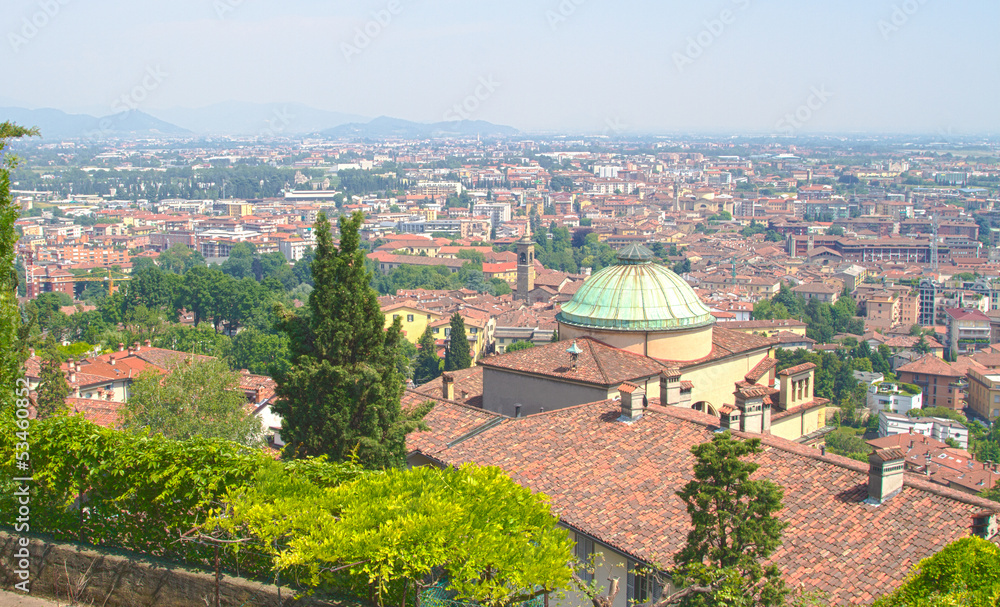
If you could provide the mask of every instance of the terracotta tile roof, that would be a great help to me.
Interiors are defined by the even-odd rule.
[[[430,401],[434,402],[434,407],[423,420],[431,430],[409,433],[406,438],[408,452],[419,452],[430,457],[446,449],[449,443],[461,437],[471,431],[489,422],[497,423],[504,418],[494,413],[478,408],[436,398],[409,389],[404,392],[402,403],[404,409],[411,409],[423,403]]]
[[[478,366],[467,369],[448,372],[454,379],[454,401],[471,405],[475,401],[481,402],[483,392],[482,367]],[[443,375],[415,388],[411,391],[440,400],[443,396]]]
[[[777,360],[770,357],[764,357],[745,377],[746,381],[752,384],[756,384],[759,380],[769,373],[777,364]]]
[[[790,319],[785,319],[781,320],[761,320],[737,321],[726,323],[731,329],[773,329],[783,327],[799,327],[803,329],[807,327],[807,323],[798,320]]]
[[[788,331],[780,331],[774,335],[780,344],[799,343],[812,344],[816,344],[817,342],[809,337]]]
[[[995,465],[991,467],[981,462],[976,461],[964,450],[952,448],[942,441],[917,433],[904,433],[865,441],[874,448],[894,447],[904,452],[907,469],[923,476],[926,480],[950,487],[960,487],[972,493],[980,493],[991,488],[1000,481],[1000,470]]]
[[[713,347],[710,355],[694,361],[663,360],[665,364],[675,365],[683,369],[725,358],[732,355],[772,347],[777,344],[777,339],[730,330],[717,325],[713,327]]]
[[[981,311],[972,309],[951,308],[944,310],[945,314],[956,320],[971,320],[985,322],[989,322],[990,318]]]
[[[773,412],[771,417],[772,421],[777,421],[818,407],[827,405],[830,401],[827,399],[817,397],[810,401],[796,406],[786,410],[782,411]]]
[[[578,357],[576,369],[572,368],[571,356],[566,351],[570,344],[564,341],[547,344],[485,359],[479,363],[483,367],[501,369],[565,379],[604,386],[617,386],[628,380],[656,375],[670,366],[647,357],[609,346],[595,339],[586,337],[575,340],[582,352]]]
[[[98,425],[106,427],[115,427],[119,420],[120,411],[124,408],[125,404],[116,402],[103,400],[76,398],[71,397],[66,399],[72,413],[81,415],[89,421]]]
[[[789,376],[794,375],[815,369],[816,367],[815,363],[808,362],[810,363],[804,363],[795,366],[789,367],[778,372],[778,376]]]
[[[965,374],[954,369],[950,364],[931,354],[926,354],[917,360],[902,366],[897,369],[897,373],[902,372],[906,372],[933,375],[951,377],[961,377]]]
[[[692,478],[692,446],[711,440],[717,419],[687,408],[661,408],[655,398],[638,423],[617,423],[621,411],[617,401],[603,401],[519,419],[509,419],[432,456],[449,466],[467,462],[500,466],[518,483],[550,496],[553,509],[567,524],[638,560],[668,564],[676,551],[684,545],[691,521],[675,491]],[[827,592],[831,604],[866,604],[899,585],[914,564],[954,540],[969,535],[973,516],[987,509],[1000,509],[1000,505],[907,475],[901,493],[875,508],[863,502],[867,497],[867,465],[766,435],[760,436],[765,450],[752,459],[761,466],[754,477],[769,479],[785,488],[784,507],[778,516],[790,524],[774,557],[788,584]],[[469,413],[450,410],[441,415],[464,430],[483,418],[471,419]],[[449,427],[445,435],[453,436],[462,430]],[[454,439],[438,438],[438,444]]]

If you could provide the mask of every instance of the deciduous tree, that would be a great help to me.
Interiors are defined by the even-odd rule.
[[[916,566],[907,580],[899,589],[875,602],[874,607],[994,607],[1000,603],[1000,549],[995,544],[977,537],[966,537],[951,543],[936,554],[923,560]]]
[[[217,359],[193,360],[189,358],[178,363],[165,377],[153,370],[144,371],[135,378],[130,389],[130,397],[123,412],[121,422],[124,427],[150,430],[171,439],[187,439],[197,436],[230,440],[245,446],[259,446],[262,442],[262,430],[260,420],[246,411],[247,399],[239,384],[239,376]]]

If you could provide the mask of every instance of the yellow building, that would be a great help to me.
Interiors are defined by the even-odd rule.
[[[226,216],[239,217],[247,216],[253,214],[253,205],[249,203],[241,201],[235,202],[227,202],[222,204]]]
[[[442,314],[426,309],[413,302],[402,302],[383,307],[382,311],[385,316],[386,328],[390,327],[397,317],[401,322],[403,327],[403,336],[412,343],[417,343],[427,326],[442,320]]]
[[[992,422],[1000,419],[1000,373],[981,372],[970,368],[967,374],[969,379],[968,398],[968,404],[977,415]]]

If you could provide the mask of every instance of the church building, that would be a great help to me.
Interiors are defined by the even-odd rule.
[[[827,400],[813,397],[815,365],[808,364],[778,372],[774,351],[779,342],[774,338],[733,331],[717,326],[708,308],[684,280],[665,266],[655,263],[652,251],[635,243],[620,251],[617,265],[605,268],[591,276],[557,315],[559,342],[481,360],[481,408],[512,418],[621,396],[622,388],[648,402],[656,398],[661,405],[690,407],[719,418],[720,426],[750,432],[774,434],[794,441],[825,426]],[[534,246],[527,236],[518,243],[518,287],[530,290]]]

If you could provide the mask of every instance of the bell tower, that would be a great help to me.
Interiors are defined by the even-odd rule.
[[[534,244],[531,239],[530,230],[530,220],[529,218],[525,233],[521,239],[516,243],[517,263],[517,279],[515,295],[515,299],[527,302],[529,298],[529,294],[534,288],[535,271],[534,264]]]

